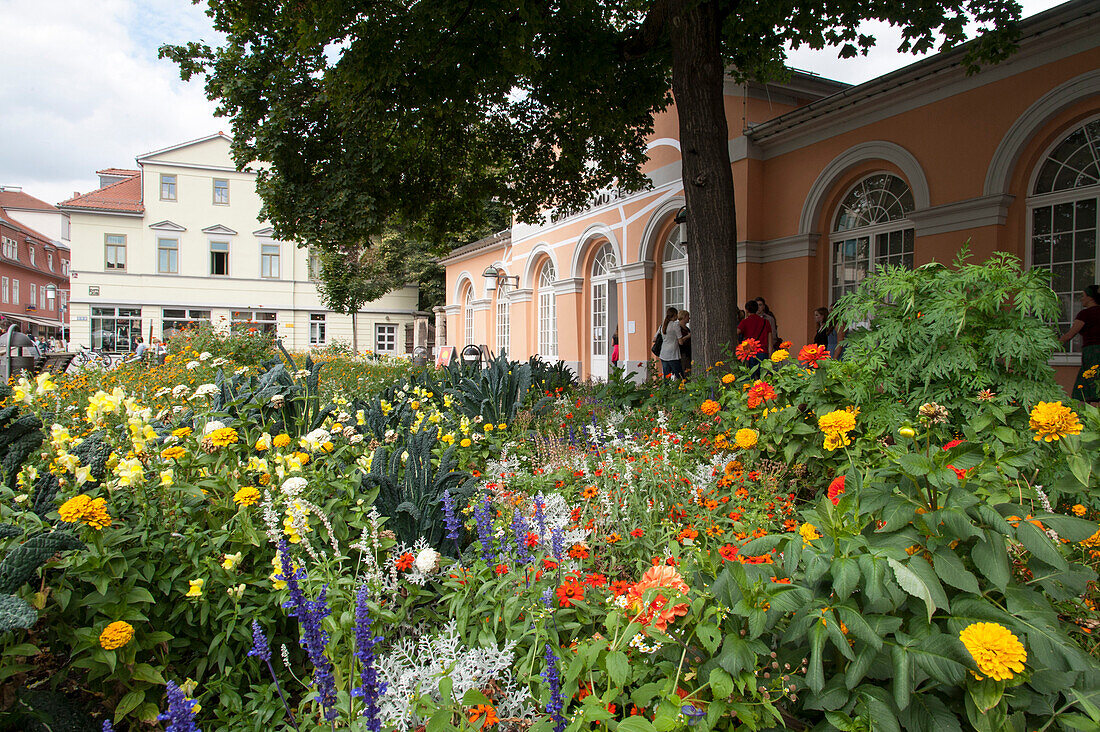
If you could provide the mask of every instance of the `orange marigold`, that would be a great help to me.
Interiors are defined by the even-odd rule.
[[[721,408],[720,404],[715,400],[707,399],[702,404],[700,408],[703,413],[708,416],[714,416]]]

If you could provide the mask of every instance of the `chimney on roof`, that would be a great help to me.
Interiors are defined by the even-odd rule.
[[[8,185],[0,186],[0,192],[22,192],[22,187],[20,186]]]

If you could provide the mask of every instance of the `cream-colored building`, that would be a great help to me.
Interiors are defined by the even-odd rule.
[[[252,172],[237,170],[230,155],[230,138],[220,133],[138,156],[138,168],[99,170],[100,188],[59,204],[70,217],[72,254],[71,342],[113,352],[131,351],[137,336],[163,338],[192,322],[210,322],[217,328],[250,328],[275,333],[287,349],[301,351],[338,343],[352,344],[352,318],[324,308],[313,277],[316,267],[307,250],[274,238],[271,227],[259,219],[261,204]],[[405,354],[418,303],[418,287],[412,284],[365,305],[356,317],[359,351]]]

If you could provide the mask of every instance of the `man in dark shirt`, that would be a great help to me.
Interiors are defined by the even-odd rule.
[[[745,308],[747,315],[738,325],[738,333],[742,340],[750,338],[756,339],[761,345],[765,354],[771,354],[771,324],[758,314],[759,305],[755,300],[751,300],[746,303]]]

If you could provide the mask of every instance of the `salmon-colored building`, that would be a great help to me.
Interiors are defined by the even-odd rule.
[[[969,76],[964,63],[965,47],[945,52],[854,87],[796,71],[785,84],[726,84],[729,149],[736,194],[739,300],[764,295],[777,319],[779,334],[799,345],[813,338],[812,309],[832,304],[878,264],[920,265],[931,261],[950,262],[968,239],[976,262],[999,250],[1017,254],[1027,265],[1051,270],[1053,288],[1063,300],[1062,328],[1069,327],[1081,288],[1098,280],[1096,236],[1100,175],[1100,0],[1075,0],[1023,21],[1018,51],[1006,61]],[[589,209],[561,217],[549,212],[541,226],[522,225],[456,250],[446,257],[447,303],[436,315],[446,318],[447,345],[478,344],[520,359],[536,354],[567,361],[582,378],[607,376],[614,335],[619,337],[621,367],[644,372],[651,341],[666,305],[691,310],[688,283],[692,269],[708,263],[688,261],[682,242],[691,235],[675,218],[684,204],[676,112],[671,110],[657,117],[645,169],[654,186],[636,195],[610,191],[593,197]],[[1055,357],[1062,380],[1070,382],[1080,356],[1071,351]]]

